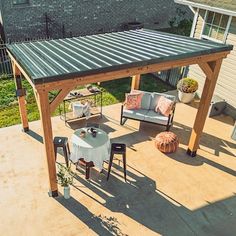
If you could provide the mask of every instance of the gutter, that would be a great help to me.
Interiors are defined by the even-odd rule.
[[[193,2],[186,0],[174,0],[174,2],[180,4],[189,6],[198,8],[203,9],[210,11],[211,11],[222,14],[232,16],[236,16],[236,12],[234,11],[229,10],[216,7],[214,7],[207,5]]]

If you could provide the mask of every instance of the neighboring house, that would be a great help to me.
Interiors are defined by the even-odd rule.
[[[236,119],[236,53],[236,0],[188,0],[175,0],[175,2],[181,4],[188,5],[195,14],[192,27],[191,36],[196,38],[214,41],[216,42],[234,45],[234,49],[223,62],[215,91],[215,95],[216,95],[226,100],[228,105],[224,113],[232,115]],[[199,90],[201,95],[205,79],[204,74],[198,66],[191,66],[189,69],[189,76],[197,79],[200,86]]]
[[[169,27],[169,23],[176,14],[176,9],[180,7],[182,11],[187,11],[191,13],[187,7],[178,5],[172,0],[86,0],[4,0],[0,0],[0,25],[3,25],[6,39],[15,40],[21,40],[44,37],[49,37],[53,38],[62,37],[84,35],[98,33],[115,31],[124,29],[125,24],[129,22],[141,22],[145,27],[157,29]]]

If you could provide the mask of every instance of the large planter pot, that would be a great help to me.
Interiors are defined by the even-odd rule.
[[[179,100],[183,103],[190,103],[193,99],[195,96],[196,92],[192,93],[185,93],[178,90],[178,96]]]
[[[65,199],[69,199],[70,197],[70,187],[68,186],[66,187],[64,187],[64,197]]]

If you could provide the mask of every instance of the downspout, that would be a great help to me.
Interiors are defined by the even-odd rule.
[[[193,10],[195,9],[191,6],[189,6],[189,7],[194,14],[194,16],[191,30],[190,34],[190,38],[191,36],[193,39],[195,31],[196,27],[199,14],[199,8],[196,9],[198,10]],[[186,77],[188,73],[189,69],[189,66],[185,66],[184,68],[183,66],[182,77]]]
[[[194,17],[191,30],[190,37],[194,37],[194,35],[196,27],[199,14],[199,8],[197,8],[196,12],[190,5],[190,8],[193,12],[194,10]]]

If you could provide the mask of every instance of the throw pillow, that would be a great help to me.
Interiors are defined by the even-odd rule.
[[[172,108],[174,104],[175,103],[171,100],[163,96],[161,96],[158,101],[157,104],[156,108],[155,109],[156,112],[160,112],[161,114],[165,116],[169,116],[171,112]]]
[[[133,109],[140,109],[141,107],[141,102],[143,93],[130,93],[128,94],[127,92],[126,97],[126,109],[130,110]]]

